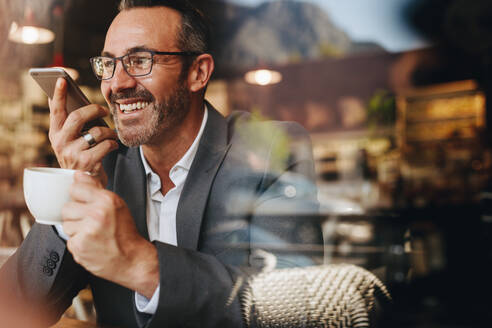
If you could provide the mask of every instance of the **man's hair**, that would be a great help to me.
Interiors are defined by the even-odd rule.
[[[121,0],[118,11],[122,11],[134,8],[143,7],[167,7],[175,10],[181,14],[181,27],[176,37],[178,47],[180,51],[185,51],[201,53],[205,53],[209,51],[210,33],[210,25],[204,14],[187,0]],[[187,72],[194,59],[194,56],[188,57],[183,58],[183,71]],[[166,51],[166,49],[162,50],[158,49],[162,51]]]

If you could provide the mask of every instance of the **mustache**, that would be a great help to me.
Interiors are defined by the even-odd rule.
[[[112,93],[109,98],[110,102],[113,104],[118,100],[122,99],[133,98],[142,98],[150,101],[154,101],[154,97],[148,90],[141,88],[142,89],[137,89],[133,88],[135,89],[126,89],[116,93]]]

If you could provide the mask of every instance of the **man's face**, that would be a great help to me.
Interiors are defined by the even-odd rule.
[[[138,77],[131,77],[124,70],[121,61],[117,61],[114,75],[111,79],[102,81],[101,90],[110,107],[120,140],[128,146],[157,143],[171,129],[177,127],[183,120],[189,110],[189,91],[187,87],[186,75],[181,74],[182,64],[181,59],[177,56],[163,56],[155,55],[152,71],[149,75]],[[176,44],[176,35],[180,28],[181,18],[179,13],[171,9],[163,7],[137,8],[124,11],[117,15],[107,32],[103,54],[112,57],[118,57],[129,53],[137,49],[144,49],[160,51],[180,51]]]

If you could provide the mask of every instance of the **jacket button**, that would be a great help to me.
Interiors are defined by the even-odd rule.
[[[53,274],[53,270],[47,266],[43,266],[43,273],[48,276],[54,275]]]
[[[54,260],[50,259],[48,259],[47,262],[47,267],[51,269],[54,269],[56,266],[56,262]]]
[[[50,259],[54,261],[54,262],[58,262],[60,258],[59,257],[58,253],[54,251],[53,250],[50,254]]]

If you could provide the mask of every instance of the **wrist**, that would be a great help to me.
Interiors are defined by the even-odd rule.
[[[124,286],[135,291],[149,299],[151,298],[159,284],[159,266],[157,250],[154,245],[146,240],[142,240],[141,244],[133,249],[130,259],[130,264],[127,268],[127,274],[125,275],[128,279]]]

